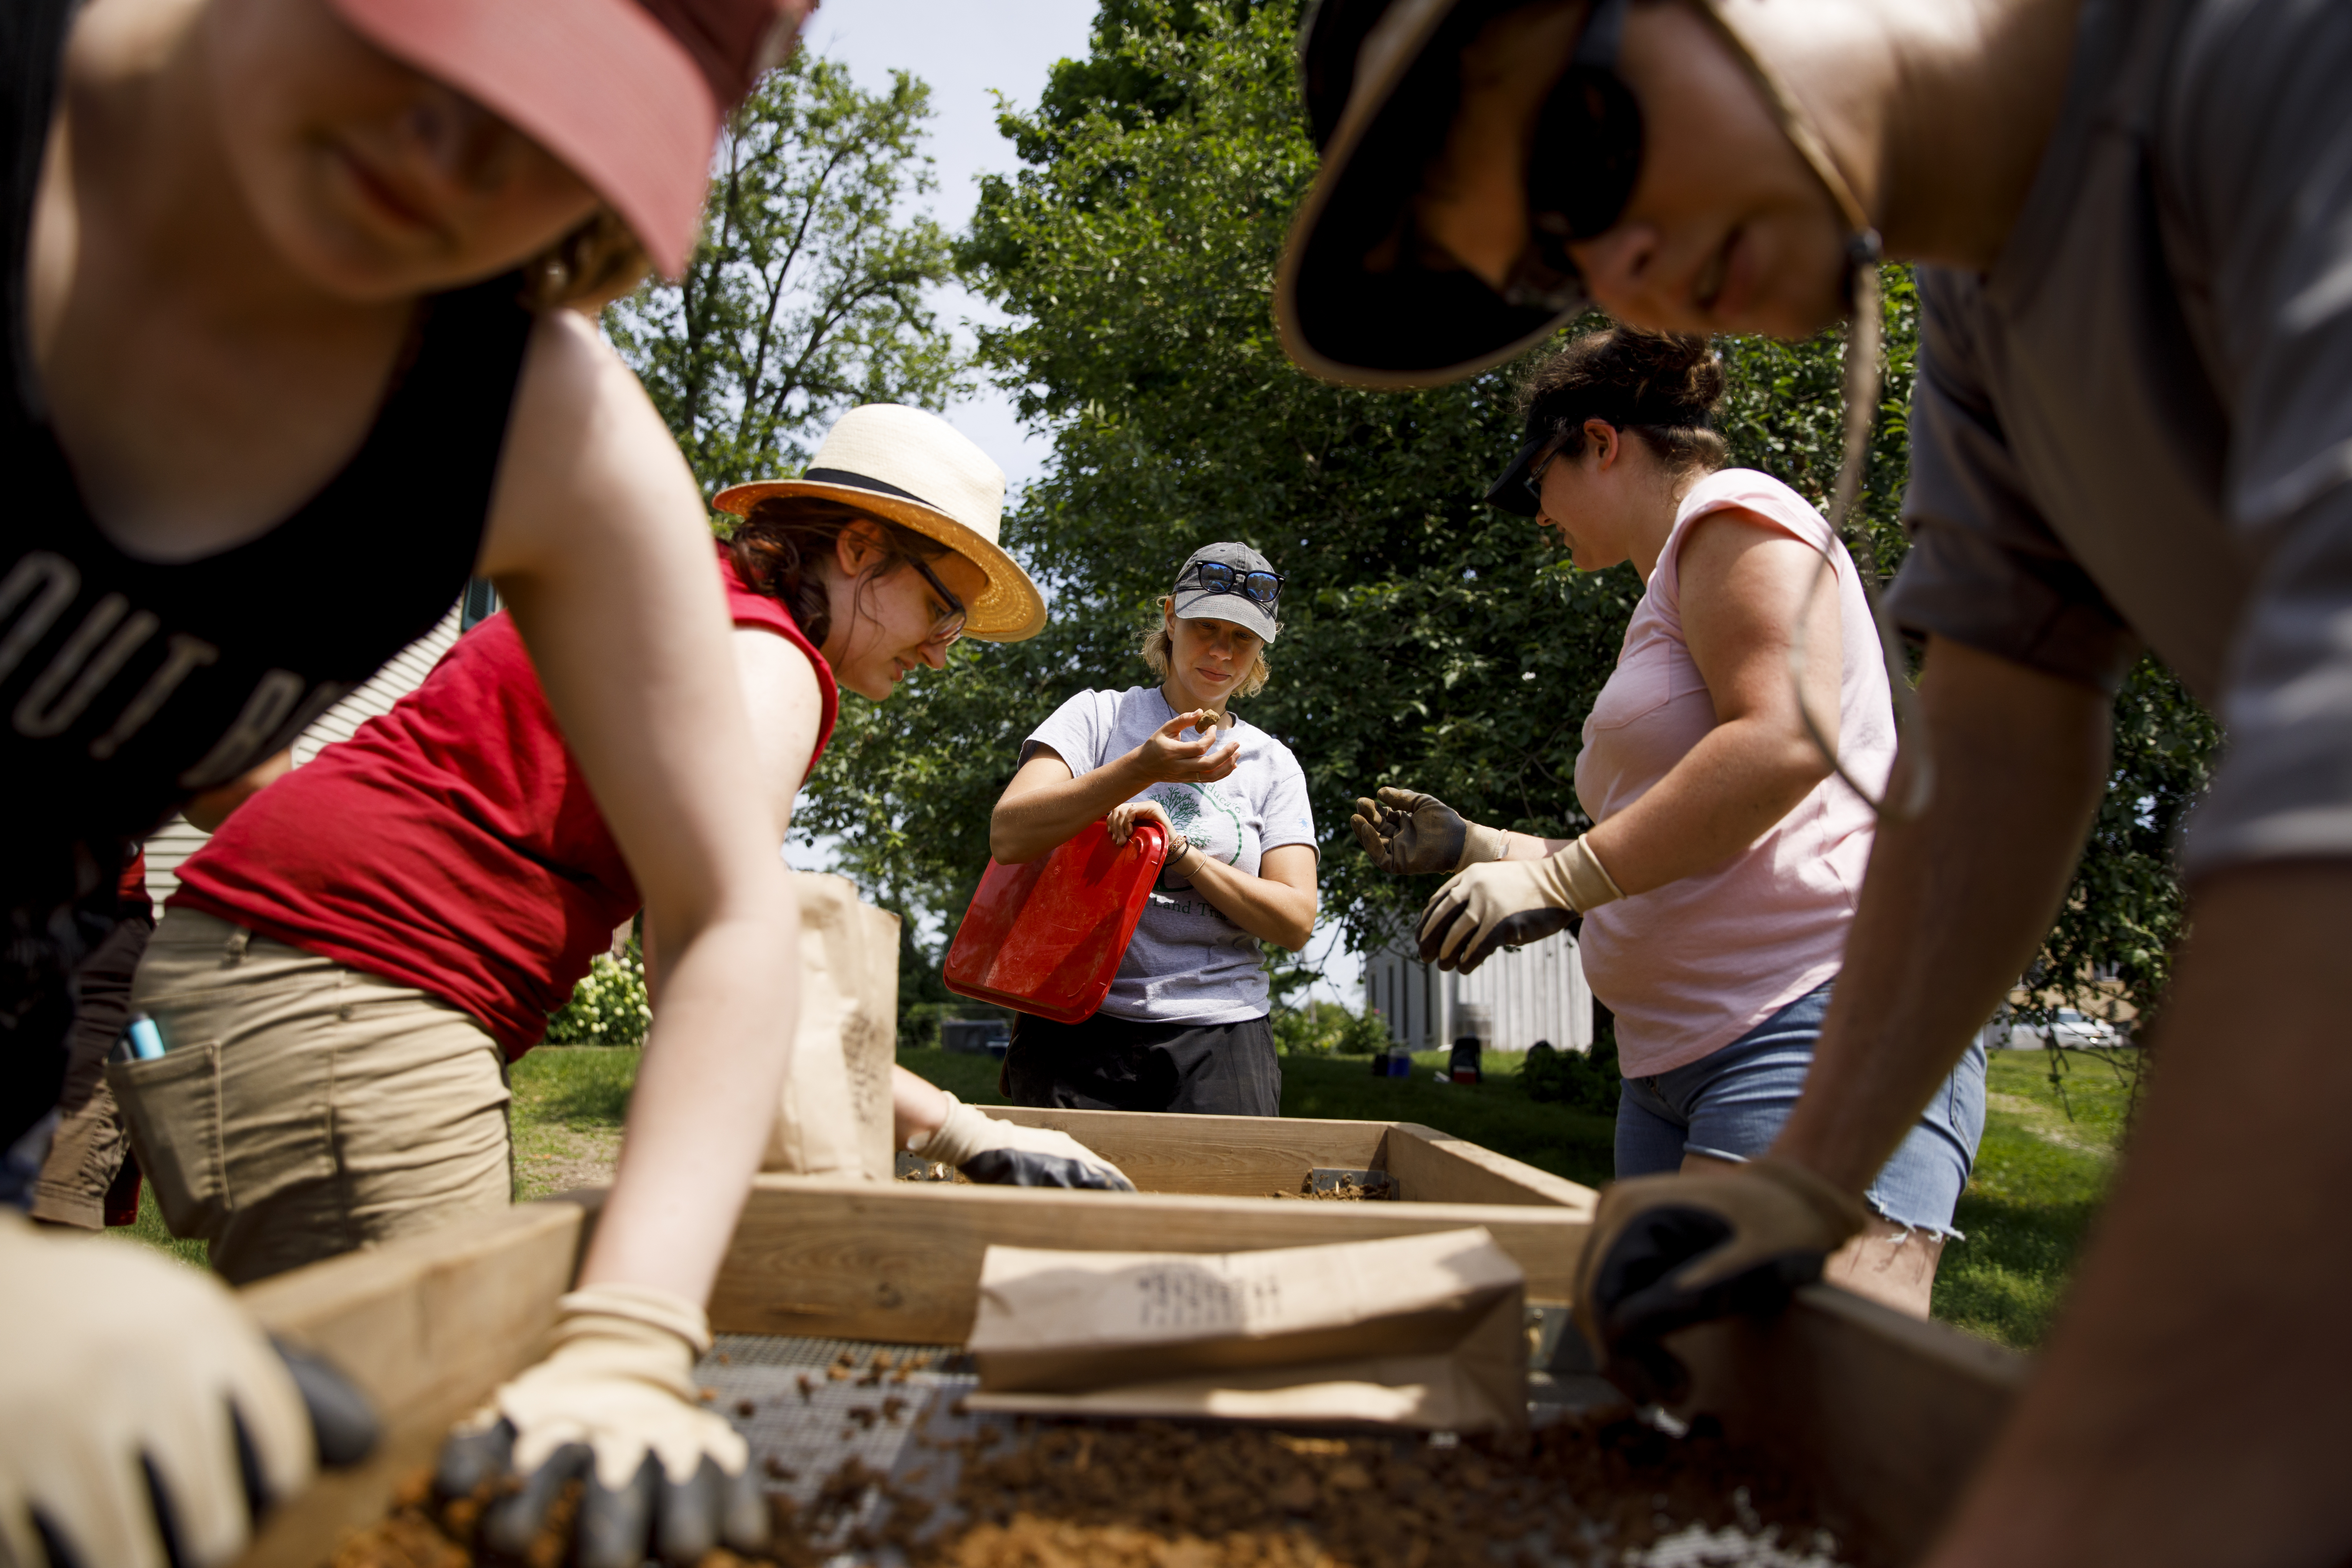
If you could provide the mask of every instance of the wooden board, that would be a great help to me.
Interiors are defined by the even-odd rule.
[[[989,1107],[986,1114],[1013,1122],[1063,1131],[1118,1165],[1144,1192],[1263,1198],[1275,1192],[1296,1192],[1308,1169],[1319,1168],[1384,1170],[1397,1180],[1406,1202],[1565,1206],[1588,1215],[1597,1196],[1592,1190],[1429,1128],[1414,1124],[1234,1116],[1200,1116]]]
[[[1007,1121],[1064,1131],[1120,1167],[1144,1192],[1262,1198],[1276,1191],[1297,1191],[1307,1170],[1318,1167],[1372,1169],[1378,1167],[1389,1123],[1244,1116],[1207,1116],[985,1107],[986,1115]]]
[[[367,1392],[385,1423],[384,1439],[363,1467],[323,1476],[301,1497],[272,1513],[241,1568],[317,1568],[344,1531],[381,1517],[399,1479],[431,1459],[449,1425],[478,1405],[493,1388],[544,1354],[557,1300],[574,1274],[598,1193],[514,1207],[383,1248],[354,1253],[251,1286],[240,1295],[268,1331],[326,1356]]]
[[[844,1337],[914,1343],[961,1343],[973,1321],[982,1254],[991,1244],[1094,1250],[1235,1251],[1372,1239],[1484,1226],[1527,1272],[1529,1300],[1565,1302],[1589,1223],[1586,1213],[1559,1206],[1396,1203],[1276,1202],[1176,1194],[1126,1194],[922,1184],[866,1184],[832,1178],[762,1175],[755,1184],[709,1309],[717,1331]]]
[[[1825,1524],[1870,1560],[1905,1563],[1922,1556],[2022,1388],[2032,1363],[2020,1354],[1940,1324],[1922,1322],[1840,1289],[1819,1285],[1804,1289],[1790,1310],[1768,1321],[1740,1320],[1688,1331],[1669,1342],[1695,1373],[1691,1413],[1713,1413],[1734,1436],[1766,1446],[1813,1485]]]
[[[1109,1138],[1097,1116],[1119,1122],[1121,1163],[1202,1183],[1247,1184],[1238,1194],[1165,1192],[1129,1195],[768,1176],[758,1179],[710,1303],[713,1327],[723,1331],[815,1334],[908,1342],[959,1343],[971,1322],[981,1256],[989,1244],[1209,1251],[1364,1239],[1484,1224],[1528,1271],[1531,1300],[1562,1300],[1590,1220],[1590,1192],[1425,1128],[1404,1125],[1182,1118],[1199,1159],[1186,1167],[1156,1119],[1083,1112],[1024,1112],[1018,1116]],[[387,1418],[387,1441],[368,1466],[326,1479],[270,1520],[244,1568],[318,1568],[344,1530],[379,1517],[399,1479],[429,1460],[447,1425],[543,1352],[557,1299],[572,1279],[600,1194],[538,1203],[284,1276],[242,1293],[266,1326],[331,1357],[367,1390]],[[1824,1518],[1843,1540],[1876,1560],[1903,1563],[1919,1556],[2004,1417],[2028,1370],[2023,1358],[1938,1325],[1919,1323],[1835,1289],[1815,1286],[1778,1320],[1707,1325],[1675,1340],[1697,1376],[1689,1415],[1716,1414],[1735,1435],[1772,1447],[1813,1488]],[[1388,1170],[1411,1190],[1476,1196],[1483,1202],[1324,1203],[1265,1201],[1255,1181],[1276,1166],[1291,1173],[1319,1164]]]
[[[1408,1122],[1391,1125],[1383,1144],[1383,1168],[1397,1180],[1409,1202],[1423,1197],[1449,1203],[1510,1205],[1549,1205],[1569,1208],[1589,1221],[1599,1195],[1591,1189],[1430,1128]]]

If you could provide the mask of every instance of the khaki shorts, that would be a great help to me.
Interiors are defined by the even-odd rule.
[[[206,1240],[215,1269],[238,1285],[509,1204],[514,1191],[504,1053],[472,1017],[441,999],[256,934],[212,916],[173,909],[159,923],[138,970],[131,1004],[154,1016],[168,1053],[153,1061],[110,1064],[106,1073],[164,1218],[175,1235]]]
[[[104,1228],[109,1196],[120,1183],[130,1145],[126,1127],[104,1079],[105,1059],[127,1021],[133,974],[152,929],[150,921],[123,918],[76,972],[78,1004],[66,1078],[59,1102],[61,1119],[35,1184],[28,1213],[37,1219],[93,1230]]]

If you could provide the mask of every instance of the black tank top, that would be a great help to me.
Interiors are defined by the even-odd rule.
[[[26,255],[72,0],[16,0],[0,8],[0,128],[6,135],[3,321],[8,374],[0,401],[0,773],[7,805],[0,824],[0,893],[15,910],[53,906],[116,858],[118,841],[152,831],[192,795],[231,779],[278,749],[398,649],[426,632],[457,599],[477,557],[511,403],[533,321],[512,275],[425,300],[373,426],[350,463],[291,516],[247,543],[190,563],[151,564],[117,550],[96,526],[43,410],[27,337]]]

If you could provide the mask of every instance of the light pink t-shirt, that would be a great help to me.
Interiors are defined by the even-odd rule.
[[[1751,847],[1714,868],[1591,910],[1581,927],[1581,962],[1594,994],[1614,1013],[1622,1073],[1646,1078],[1691,1063],[1718,1049],[1838,973],[1874,833],[1873,812],[1846,784],[1832,775]],[[1684,639],[1677,554],[1696,519],[1731,507],[1759,516],[1827,554],[1834,565],[1843,631],[1840,749],[1849,769],[1875,793],[1883,789],[1895,750],[1893,714],[1883,658],[1853,564],[1818,511],[1785,485],[1756,470],[1728,469],[1706,478],[1690,489],[1630,624],[1616,668],[1589,715],[1574,777],[1580,802],[1596,825],[1624,810],[1657,784],[1717,723],[1712,700]]]

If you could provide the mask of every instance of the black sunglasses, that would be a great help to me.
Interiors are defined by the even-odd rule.
[[[909,561],[949,608],[937,621],[927,643],[943,647],[955,642],[962,634],[967,619],[967,611],[962,603],[923,562],[909,555]]]
[[[1285,577],[1271,571],[1242,571],[1221,562],[1196,562],[1179,580],[1180,587],[1185,577],[1196,579],[1203,590],[1213,595],[1236,594],[1269,611],[1276,606]]]
[[[1538,452],[1520,477],[1520,482],[1539,516],[1542,506],[1541,489],[1545,472],[1565,445],[1570,433],[1566,429],[1556,433]]]
[[[1511,304],[1566,310],[1584,303],[1586,289],[1568,246],[1597,237],[1614,226],[1629,203],[1641,169],[1643,132],[1640,105],[1615,70],[1630,0],[1595,0],[1569,65],[1542,106],[1529,154],[1526,182],[1530,239],[1503,292]]]

